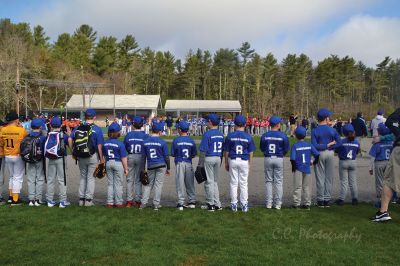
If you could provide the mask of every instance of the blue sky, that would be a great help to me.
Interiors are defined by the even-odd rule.
[[[133,34],[142,47],[147,46],[159,50],[169,50],[180,58],[184,58],[189,49],[207,49],[213,51],[219,48],[238,48],[243,41],[248,41],[262,56],[272,51],[280,60],[289,53],[307,53],[315,62],[334,53],[342,56],[349,55],[370,65],[375,65],[387,55],[393,58],[400,58],[400,1],[390,0],[283,0],[278,1],[254,0],[72,0],[65,1],[56,0],[0,0],[0,18],[11,18],[13,22],[28,22],[32,26],[41,24],[54,42],[59,34],[65,32],[72,33],[79,25],[86,23],[94,27],[99,36],[111,35],[121,39],[127,34]]]

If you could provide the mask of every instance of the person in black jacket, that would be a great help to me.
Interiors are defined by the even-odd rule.
[[[367,128],[365,120],[361,112],[358,112],[357,114],[357,118],[353,119],[352,124],[355,130],[356,136],[357,137],[365,137],[368,135],[367,132]]]
[[[381,198],[381,207],[379,211],[370,220],[377,222],[381,222],[391,220],[391,218],[388,212],[388,206],[394,192],[400,192],[400,129],[399,125],[400,121],[400,108],[397,108],[395,112],[390,115],[387,119],[385,125],[390,129],[393,134],[395,138],[394,145],[390,158],[385,170],[383,180],[383,188]]]

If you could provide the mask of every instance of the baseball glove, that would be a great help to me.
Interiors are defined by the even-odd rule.
[[[140,180],[143,185],[147,185],[149,184],[149,180],[147,171],[141,171],[140,174]]]
[[[195,173],[195,177],[198,184],[200,184],[207,180],[206,171],[205,173],[205,168],[203,167],[198,166],[196,169]]]
[[[96,168],[93,174],[94,177],[100,179],[104,178],[106,174],[106,170],[105,163],[99,163]]]

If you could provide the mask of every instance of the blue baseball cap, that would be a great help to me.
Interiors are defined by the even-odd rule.
[[[51,127],[56,128],[61,127],[62,121],[61,123],[61,119],[57,116],[56,116],[52,118],[51,123],[50,122]]]
[[[153,122],[152,130],[156,132],[159,132],[164,130],[164,124],[159,122]]]
[[[327,109],[326,108],[322,108],[318,111],[317,116],[318,120],[321,121],[322,121],[328,117],[332,116],[333,113]]]
[[[388,129],[384,123],[380,123],[378,126],[378,131],[379,135],[384,136],[390,134],[391,134],[391,132],[389,128]]]
[[[133,123],[139,124],[143,124],[143,120],[142,117],[138,116],[134,116],[132,120],[133,120]]]
[[[209,114],[207,117],[207,121],[210,121],[212,124],[217,125],[219,124],[220,120],[219,116],[216,114]]]
[[[86,110],[85,115],[85,116],[90,117],[95,117],[96,115],[96,111],[93,109],[90,108]]]
[[[121,131],[121,128],[118,123],[114,122],[108,127],[108,132],[110,133],[117,132]]]
[[[181,131],[186,132],[189,130],[189,123],[185,121],[181,121],[178,125],[178,127]]]
[[[384,110],[383,109],[379,109],[377,113],[377,115],[383,115],[384,114]]]
[[[306,132],[307,132],[306,128],[305,128],[301,126],[297,127],[295,131],[295,135],[300,138],[304,138],[306,136]]]
[[[43,120],[40,118],[36,118],[32,120],[31,123],[31,128],[36,129],[40,128],[43,124]]]
[[[234,120],[235,125],[241,127],[245,126],[246,124],[246,118],[242,115],[237,115]]]
[[[343,127],[343,134],[346,135],[350,133],[355,132],[354,127],[353,128],[352,124],[345,124]]]
[[[270,116],[269,122],[271,126],[274,126],[282,122],[282,119],[278,116],[272,116],[271,118]]]

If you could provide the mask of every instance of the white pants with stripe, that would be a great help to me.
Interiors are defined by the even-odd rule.
[[[10,176],[9,183],[9,189],[12,190],[12,193],[20,193],[20,191],[22,187],[25,165],[23,161],[20,156],[6,156],[5,159],[6,164],[8,168]]]
[[[229,168],[230,184],[230,188],[231,204],[237,204],[238,200],[237,196],[238,192],[238,186],[240,190],[240,203],[243,205],[248,204],[248,185],[249,165],[249,161],[240,159],[239,157],[235,159],[229,160]]]

